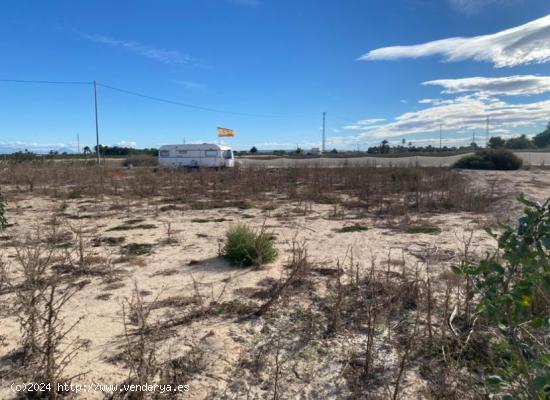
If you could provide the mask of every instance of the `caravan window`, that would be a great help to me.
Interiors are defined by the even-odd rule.
[[[159,153],[160,157],[169,157],[170,154],[169,150],[160,150]]]
[[[224,158],[227,159],[232,159],[233,157],[232,152],[231,150],[228,150],[224,151]]]
[[[187,154],[188,151],[186,150],[177,150],[177,153],[183,155],[183,154]]]
[[[218,152],[215,150],[209,150],[205,151],[205,156],[208,157],[216,157],[218,156]]]

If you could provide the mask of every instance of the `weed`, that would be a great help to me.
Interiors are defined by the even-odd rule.
[[[231,221],[229,219],[223,218],[208,219],[194,218],[196,219],[192,219],[191,222],[196,223],[208,223],[213,222],[218,223],[227,221]]]
[[[410,224],[405,226],[405,232],[409,234],[425,234],[436,235],[441,233],[443,231],[438,226],[430,224]]]
[[[156,226],[152,224],[136,224],[134,225],[125,223],[125,224],[113,227],[107,230],[108,231],[124,231],[128,230],[147,229],[152,229],[156,228]]]
[[[359,232],[368,231],[368,227],[367,227],[363,225],[355,224],[353,225],[344,227],[336,230],[338,233],[342,233]]]
[[[123,247],[123,251],[125,255],[129,256],[133,256],[150,255],[152,251],[153,246],[151,244],[141,243],[130,243],[124,246]]]

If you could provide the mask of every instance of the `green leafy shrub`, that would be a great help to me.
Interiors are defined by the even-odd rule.
[[[7,219],[6,219],[5,215],[6,211],[7,203],[5,199],[2,194],[1,192],[0,194],[0,231],[3,231],[8,225]]]
[[[231,264],[241,266],[248,266],[255,265],[260,266],[266,263],[269,263],[275,260],[278,254],[273,242],[273,236],[267,233],[262,229],[260,232],[256,232],[247,225],[243,224],[239,224],[227,230],[226,241],[223,251],[223,255]]]
[[[488,170],[516,170],[522,167],[523,161],[510,151],[502,149],[484,149],[476,152],[475,154],[463,157],[454,164],[453,167],[454,168]]]
[[[478,309],[495,330],[494,351],[496,355],[493,369],[487,371],[490,375],[486,381],[488,387],[504,399],[545,399],[550,388],[550,352],[548,345],[550,330],[550,198],[542,205],[527,201],[520,195],[519,199],[525,206],[524,215],[520,218],[517,228],[502,224],[502,234],[496,235],[491,230],[487,231],[498,241],[499,253],[489,257],[479,263],[463,262],[460,267],[454,267],[455,272],[466,275],[474,289],[469,295],[479,299]]]

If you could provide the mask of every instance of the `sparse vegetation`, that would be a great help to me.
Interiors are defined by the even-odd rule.
[[[9,164],[10,176],[0,175],[0,184],[10,200],[10,213],[17,222],[0,245],[0,321],[7,330],[0,332],[0,391],[6,382],[24,378],[79,383],[87,371],[91,379],[98,379],[104,370],[124,372],[124,383],[172,383],[204,388],[209,398],[332,398],[399,399],[408,398],[483,399],[490,395],[530,399],[543,398],[546,388],[548,324],[546,245],[550,205],[532,205],[517,227],[498,227],[499,251],[480,227],[495,221],[493,212],[505,205],[511,216],[516,212],[500,182],[492,183],[476,174],[475,186],[469,180],[475,173],[432,168],[409,167],[378,168],[367,166],[256,168],[193,172],[137,167],[131,170],[46,160]],[[66,355],[84,353],[88,344],[95,357],[76,356],[68,373],[61,373]],[[264,218],[262,227],[238,224],[226,231],[222,222]],[[58,301],[63,303],[56,317],[57,330],[45,323]],[[55,346],[44,347],[43,337],[68,333]],[[149,397],[132,391],[113,394],[112,399]],[[234,270],[219,255],[239,267],[269,264],[265,269]],[[550,194],[543,173],[534,193]],[[492,315],[485,299],[499,303],[498,312]],[[147,285],[129,295],[133,280]],[[83,314],[90,320],[73,326]]]
[[[355,225],[346,226],[337,230],[337,232],[342,233],[359,232],[368,231],[368,227],[363,225],[357,224],[353,224]]]
[[[133,256],[150,255],[152,251],[152,247],[154,247],[150,244],[144,243],[130,243],[124,246],[123,247],[124,253],[129,256]]]
[[[405,232],[411,234],[425,234],[436,235],[441,233],[441,228],[436,225],[424,223],[425,224],[409,224],[405,226]]]
[[[129,230],[148,229],[152,229],[156,228],[156,225],[150,224],[134,224],[124,223],[126,224],[118,225],[107,230],[110,231],[124,231]]]
[[[6,218],[6,211],[7,203],[2,193],[0,191],[0,232],[4,230],[5,230],[8,225],[7,219]]]

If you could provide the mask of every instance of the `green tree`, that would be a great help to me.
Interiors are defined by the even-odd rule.
[[[533,141],[537,147],[542,148],[546,147],[550,145],[550,122],[549,122],[545,130],[542,132],[536,135],[533,139]]]
[[[250,149],[250,153],[254,153],[253,154],[258,152],[258,149],[254,146]]]
[[[382,154],[386,154],[390,152],[390,148],[389,143],[387,140],[383,140],[381,143],[380,148],[380,153]]]
[[[488,144],[487,144],[489,148],[496,149],[503,148],[505,147],[506,141],[499,136],[494,136],[489,139]]]
[[[527,136],[523,134],[524,135],[522,135],[518,137],[512,138],[506,141],[505,147],[509,149],[528,149],[533,147],[531,142],[529,138],[527,138]]]

